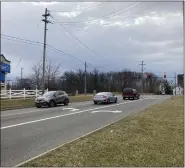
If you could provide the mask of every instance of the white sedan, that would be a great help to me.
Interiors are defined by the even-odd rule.
[[[111,93],[109,92],[99,92],[101,93],[97,93],[93,98],[93,100],[94,104],[101,103],[107,103],[108,104],[113,103],[117,103],[117,97]]]

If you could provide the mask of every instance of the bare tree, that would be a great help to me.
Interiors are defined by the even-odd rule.
[[[36,88],[40,89],[41,88],[42,76],[42,67],[40,63],[36,63],[38,64],[33,65],[32,69],[32,73],[31,77],[32,81],[35,85]]]
[[[58,64],[51,60],[50,60],[46,62],[46,68],[45,75],[46,73],[45,78],[46,84],[45,84],[48,89],[55,89],[55,86],[54,86],[56,82],[56,79],[59,74],[60,64]],[[31,77],[32,79],[32,81],[39,90],[41,88],[42,80],[42,65],[40,63],[36,63],[38,64],[33,65],[32,70],[33,72]]]
[[[58,64],[51,60],[49,60],[46,64],[46,76],[47,86],[50,90],[51,87],[51,89],[55,89],[54,84],[55,86],[56,80],[57,76],[58,78],[60,68],[60,64]]]

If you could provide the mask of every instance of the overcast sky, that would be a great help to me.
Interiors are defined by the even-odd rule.
[[[141,71],[141,66],[137,65],[144,61],[145,65],[145,71],[152,71],[161,77],[165,71],[168,77],[173,77],[175,72],[179,73],[183,73],[183,42],[182,3],[178,2],[142,2],[82,2],[54,2],[48,3],[14,2],[2,2],[2,34],[35,41],[43,43],[44,29],[44,24],[41,20],[46,7],[49,9],[52,16],[48,18],[54,24],[48,24],[47,39],[47,44],[89,63],[97,67],[100,71],[129,69],[136,71]],[[8,37],[2,36],[2,52],[7,59],[11,61],[11,74],[8,75],[8,79],[13,79],[17,76],[20,77],[21,67],[23,68],[23,77],[30,76],[32,66],[42,60],[43,46],[27,44]],[[61,53],[53,51],[48,48],[46,52],[47,60],[51,59],[55,62],[60,63],[61,67],[60,69],[61,73],[66,70],[84,69],[84,64]],[[78,41],[74,37],[78,39],[89,48],[89,50]],[[88,71],[93,70],[89,64]]]

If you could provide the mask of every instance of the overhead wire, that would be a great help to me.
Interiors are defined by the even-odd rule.
[[[17,37],[5,35],[3,33],[2,36],[6,36],[7,37],[2,37],[2,39],[13,41],[23,43],[32,45],[39,46],[42,44],[43,46],[43,43],[37,41],[29,40]],[[47,48],[48,48],[53,51],[61,53],[70,57],[78,61],[79,61],[79,62],[84,64],[86,61],[80,59],[74,56],[63,51],[52,46],[48,44],[46,44]],[[102,67],[98,67],[92,64],[87,62],[88,65],[94,68],[97,68],[98,69]],[[21,58],[22,60],[22,57]]]
[[[40,46],[40,44],[26,41],[23,41],[16,39],[9,38],[5,37],[1,37],[1,38],[6,40],[18,42],[32,45],[39,46]]]
[[[28,40],[16,37],[5,35],[1,35],[3,36],[11,38],[15,38],[14,39],[10,39],[6,38],[6,40],[10,40],[14,41],[19,40],[18,43],[19,42],[23,42],[21,41],[20,40],[25,40],[24,41],[24,43],[35,45],[37,44],[41,45],[42,44],[43,46],[43,43],[37,42],[39,41]],[[79,42],[85,47],[93,53],[98,56],[102,58],[104,58],[100,56],[86,45],[82,42],[76,37],[65,28],[66,27],[60,26],[65,30],[74,38]],[[69,54],[64,52],[61,50],[60,49],[60,52],[71,57],[72,56],[72,58],[73,58],[84,63],[84,61],[79,59],[76,57],[74,58],[73,56]],[[59,52],[59,50],[54,47],[50,46],[52,45],[46,45],[50,47],[50,49],[57,51],[58,50]],[[93,66],[95,65],[93,65],[89,63],[88,63],[89,65]],[[98,67],[101,68],[105,68],[103,67]],[[137,5],[137,6],[141,4],[141,3]],[[135,3],[134,1],[133,5]],[[136,7],[135,5],[134,7]]]
[[[21,40],[27,42],[35,43],[43,45],[44,44],[38,41],[35,41],[21,38],[13,36],[2,34],[0,35],[2,36],[15,39],[17,40]]]
[[[109,2],[103,2],[103,3],[93,6],[92,6],[85,8],[84,8],[73,10],[73,12],[76,11],[86,10],[89,9],[101,6]],[[50,10],[50,11],[55,13],[59,13],[62,12],[60,13],[70,12],[68,11],[57,11]]]
[[[82,23],[86,23],[98,20],[102,18],[104,18],[111,15],[123,10],[126,8],[127,8],[132,5],[136,3],[136,2],[133,3],[125,7],[123,7],[117,10],[102,16],[100,16],[100,17],[85,21],[81,21],[71,22],[60,22],[58,23],[67,24],[71,24]]]
[[[100,58],[104,59],[105,61],[105,58],[101,56],[94,51],[85,44],[73,34],[65,27],[57,20],[59,19],[57,19],[52,16],[53,19],[57,21],[56,23],[57,23],[70,35],[82,45],[95,55],[99,57]],[[141,4],[142,3],[138,4],[137,6]],[[131,3],[129,6],[132,5]],[[110,63],[109,60],[108,62]],[[136,7],[135,5],[134,7]]]
[[[77,41],[87,49],[95,55],[100,58],[105,59],[105,58],[101,56],[90,48],[85,44],[78,38],[67,29],[66,27],[62,26],[63,25],[59,23],[60,27],[62,27],[64,31],[65,31]],[[57,20],[56,17],[55,20]]]

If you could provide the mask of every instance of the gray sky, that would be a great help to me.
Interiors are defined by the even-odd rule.
[[[2,34],[36,41],[43,42],[43,36],[44,24],[41,22],[42,16],[46,7],[50,10],[53,17],[48,19],[55,24],[48,24],[47,39],[47,43],[52,46],[78,58],[94,65],[101,70],[120,70],[127,69],[140,71],[141,67],[137,65],[142,61],[146,64],[145,71],[151,71],[162,77],[164,71],[168,77],[174,76],[174,72],[183,73],[183,40],[182,7],[182,3],[176,2],[158,2],[160,3],[152,2],[104,2],[54,2],[48,3],[14,2],[2,2]],[[8,75],[8,79],[13,79],[17,76],[20,77],[20,68],[24,67],[23,74],[25,77],[30,75],[32,66],[42,60],[43,47],[10,40],[3,36],[2,43],[2,52],[11,62],[11,74]],[[47,49],[46,57],[61,64],[61,73],[66,70],[84,68],[83,64],[63,54]],[[90,51],[81,44],[65,31],[62,27],[67,29],[71,33],[97,54],[97,55]],[[92,66],[88,66],[88,70],[92,70]]]

